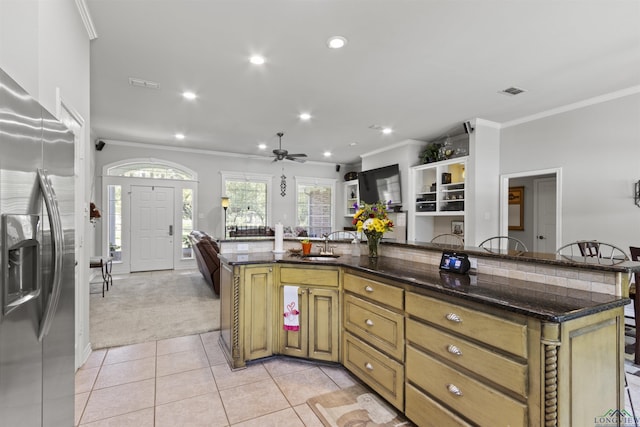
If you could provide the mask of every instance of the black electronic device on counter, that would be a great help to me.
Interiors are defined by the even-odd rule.
[[[451,251],[444,251],[442,255],[441,261],[439,266],[440,270],[461,274],[465,274],[469,271],[470,267],[470,263],[467,255],[463,253],[459,253]]]

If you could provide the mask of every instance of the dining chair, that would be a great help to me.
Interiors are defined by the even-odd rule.
[[[490,252],[494,252],[499,253],[501,250],[514,251],[521,253],[529,251],[528,250],[525,244],[520,240],[516,238],[508,236],[496,236],[483,240],[478,246]]]

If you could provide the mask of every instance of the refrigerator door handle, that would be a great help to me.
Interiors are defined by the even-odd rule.
[[[63,245],[64,239],[62,225],[55,193],[51,184],[47,171],[43,169],[38,169],[38,177],[49,219],[50,227],[52,235],[54,257],[53,262],[53,281],[51,289],[51,294],[47,302],[43,317],[40,324],[38,339],[41,340],[47,335],[51,326],[58,304],[61,292],[63,259]]]

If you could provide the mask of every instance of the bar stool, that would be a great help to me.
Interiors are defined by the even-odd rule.
[[[107,257],[90,257],[90,268],[100,268],[103,281],[102,284],[102,297],[104,297],[105,287],[108,292],[110,284],[113,287],[113,281],[111,273],[112,269],[112,263],[113,257],[109,256]]]

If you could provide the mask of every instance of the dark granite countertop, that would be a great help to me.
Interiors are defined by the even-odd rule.
[[[444,250],[463,252],[469,255],[503,260],[531,262],[541,264],[602,271],[631,273],[640,272],[640,262],[615,260],[604,258],[559,255],[555,253],[544,253],[498,250],[492,250],[471,246],[467,246],[463,248],[458,248],[426,242],[404,241],[398,241],[391,239],[382,239],[381,245],[386,245],[442,252]],[[273,240],[273,237],[249,237],[247,238],[234,238],[225,240],[221,242],[244,242]],[[297,241],[301,238],[285,238],[284,241]],[[309,238],[315,242],[322,242],[323,238]],[[350,243],[350,240],[337,240],[343,243]]]
[[[533,317],[546,321],[558,323],[618,307],[630,303],[630,299],[611,295],[513,279],[500,276],[476,275],[461,275],[452,273],[440,272],[437,267],[393,258],[381,257],[372,261],[367,256],[355,257],[347,255],[324,261],[311,261],[287,254],[275,256],[272,252],[241,254],[220,254],[221,261],[231,265],[261,264],[274,262],[283,263],[342,266],[382,278],[393,280],[405,289],[419,293],[439,293]]]

